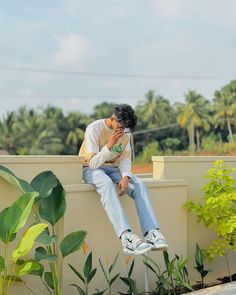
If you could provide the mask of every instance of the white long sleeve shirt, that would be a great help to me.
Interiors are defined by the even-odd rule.
[[[112,148],[111,151],[107,148],[107,144],[111,135],[115,131],[107,126],[104,119],[100,119],[93,122],[89,124],[85,132],[85,137],[80,149],[79,156],[83,156],[85,159],[83,166],[88,166],[92,169],[96,169],[103,165],[118,166],[122,175],[132,177],[131,166],[131,156],[130,137],[128,134],[124,134],[119,140]]]

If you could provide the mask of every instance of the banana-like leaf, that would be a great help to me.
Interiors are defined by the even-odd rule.
[[[31,182],[30,184],[34,190],[38,192],[39,193],[38,200],[42,198],[48,197],[52,192],[53,188],[57,186],[58,182],[56,175],[55,175],[50,171],[44,171],[36,176]]]
[[[17,270],[16,275],[18,276],[22,276],[32,273],[34,271],[39,271],[41,269],[41,265],[37,262],[31,261],[27,262],[23,263],[25,264],[20,265],[18,269]]]
[[[45,272],[44,275],[44,279],[48,287],[51,287],[49,288],[54,289],[53,280],[52,273],[50,272]]]
[[[66,208],[65,195],[65,191],[61,184],[59,182],[56,187],[54,187],[51,193],[48,197],[40,199],[39,202],[39,213],[41,217],[42,218],[47,221],[53,226],[54,226],[59,219],[64,215]]]
[[[60,249],[63,257],[64,257],[80,249],[84,242],[84,240],[87,234],[86,231],[75,231],[77,232],[73,232],[66,236],[62,241],[60,245]]]
[[[32,248],[35,241],[38,236],[48,225],[43,223],[39,223],[30,227],[24,234],[18,247],[13,251],[12,256],[13,261],[15,262],[20,258],[27,254],[31,249]]]
[[[1,213],[0,211],[0,225],[1,223],[0,232],[0,238],[4,243],[8,243],[14,239],[15,235],[18,231],[20,229],[24,226],[31,212],[32,207],[34,203],[35,199],[38,194],[37,192],[29,192],[31,193],[26,193],[16,200],[9,208],[5,208]]]
[[[12,171],[5,167],[1,165],[0,166],[0,177],[1,177],[7,181],[9,183],[20,189],[23,192],[30,192],[34,191],[34,190],[27,181],[21,179],[16,176]]]

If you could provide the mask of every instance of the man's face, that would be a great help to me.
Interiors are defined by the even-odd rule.
[[[119,129],[123,129],[124,131],[125,127],[123,126],[122,125],[114,115],[111,117],[112,123],[112,129],[116,130]]]

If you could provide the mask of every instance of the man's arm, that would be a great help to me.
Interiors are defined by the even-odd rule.
[[[121,193],[119,194],[120,196],[126,193],[129,183],[129,179],[132,178],[131,165],[131,151],[130,142],[128,142],[123,154],[122,158],[119,163],[119,168],[122,175],[122,178],[119,184],[119,185],[121,189]]]
[[[95,133],[93,129],[87,128],[85,135],[86,143],[86,148],[88,152],[89,156],[88,161],[89,159],[89,168],[94,169],[96,169],[103,165],[110,157],[112,153],[111,154],[111,149],[113,146],[123,134],[122,130],[113,132],[106,146],[105,146],[99,151],[98,135]]]

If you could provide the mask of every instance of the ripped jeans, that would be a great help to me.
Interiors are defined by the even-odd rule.
[[[115,185],[121,182],[122,176],[118,167],[108,166],[103,165],[97,169],[91,169],[88,167],[83,167],[83,178],[86,183],[95,185],[96,190],[101,196],[101,202],[107,214],[110,221],[111,222],[118,237],[120,237],[123,232],[131,229],[123,209],[120,203],[118,194]],[[150,196],[146,186],[143,181],[134,175],[133,175],[129,182],[127,193],[134,201],[140,222],[143,234],[144,234],[151,229],[158,228],[160,227],[158,222],[155,216],[155,214],[151,205]]]

